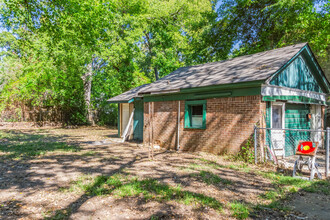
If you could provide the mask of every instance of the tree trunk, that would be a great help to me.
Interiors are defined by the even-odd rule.
[[[157,67],[154,67],[155,74],[156,82],[159,78],[159,73]]]
[[[91,63],[87,65],[87,70],[85,74],[83,76],[84,88],[84,92],[85,104],[87,108],[87,114],[86,118],[88,122],[89,123],[93,125],[94,127],[95,123],[92,111],[91,100],[91,92],[92,82],[93,70],[92,63]]]

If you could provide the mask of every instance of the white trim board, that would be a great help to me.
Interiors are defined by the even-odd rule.
[[[326,95],[322,93],[319,93],[308,91],[294,89],[282,87],[274,86],[266,85],[268,86],[262,86],[261,91],[261,95],[264,96],[301,96],[309,98],[313,98],[313,99],[321,101],[326,102]]]

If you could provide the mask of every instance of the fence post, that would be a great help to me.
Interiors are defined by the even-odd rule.
[[[326,155],[325,162],[326,160],[325,175],[326,179],[329,175],[329,142],[330,128],[328,127],[327,126],[326,133],[326,152],[325,157]]]
[[[257,126],[254,126],[254,152],[255,156],[254,154],[255,158],[255,163],[256,165],[258,161],[257,158]]]

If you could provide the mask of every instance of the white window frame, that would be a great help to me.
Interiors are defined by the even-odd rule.
[[[272,125],[273,120],[273,116],[272,111],[273,113],[273,107],[274,105],[279,106],[279,105],[282,106],[282,128],[280,129],[285,129],[285,103],[283,102],[272,102],[271,104],[270,119],[271,119],[270,122],[270,128],[273,128],[273,123]]]

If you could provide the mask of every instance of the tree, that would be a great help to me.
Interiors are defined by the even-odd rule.
[[[329,37],[330,35],[329,2],[324,0],[316,0],[312,1],[306,0],[298,0],[294,1],[286,0],[260,0],[256,1],[248,0],[224,0],[219,4],[218,13],[218,20],[212,28],[211,38],[216,39],[227,37],[225,41],[231,46],[232,56],[236,56],[255,53],[301,42],[309,42],[312,48],[328,76],[330,76],[330,68],[326,65],[330,59]],[[216,47],[212,41],[210,46],[214,54],[223,52]]]
[[[155,80],[188,63],[197,63],[193,55],[194,51],[191,47],[193,41],[198,39],[210,14],[214,14],[211,2],[207,0],[199,1],[186,1],[170,0],[166,1],[152,0],[114,0],[110,1],[66,0],[51,1],[47,0],[5,0],[2,6],[1,23],[9,30],[6,34],[14,36],[19,54],[17,59],[24,64],[24,69],[15,86],[13,81],[6,81],[7,85],[1,96],[8,99],[7,93],[16,98],[10,100],[24,100],[19,98],[24,90],[33,106],[39,103],[55,106],[65,112],[66,120],[83,122],[81,115],[86,115],[85,120],[93,124],[93,109],[105,107],[107,99],[122,92],[145,83]],[[37,62],[29,62],[32,56]],[[33,84],[28,80],[29,76],[33,79]],[[11,41],[7,37],[6,42]]]

